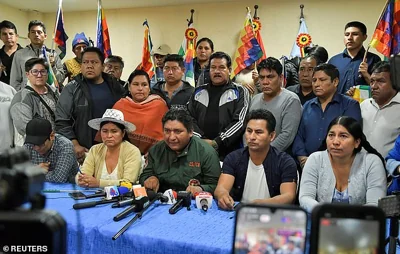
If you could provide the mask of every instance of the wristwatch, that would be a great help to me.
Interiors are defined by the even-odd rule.
[[[218,147],[219,149],[217,142],[214,140],[212,140],[211,145],[216,151],[218,151]]]

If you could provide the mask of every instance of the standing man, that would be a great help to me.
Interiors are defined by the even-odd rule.
[[[156,66],[155,71],[155,76],[154,74],[151,80],[151,88],[158,82],[166,80],[164,78],[163,72],[164,62],[164,61],[167,55],[171,54],[172,52],[171,48],[166,44],[162,44],[157,47],[153,48],[151,54],[153,57],[154,62]]]
[[[394,146],[396,139],[400,133],[400,95],[391,80],[391,65],[387,62],[381,62],[376,64],[375,63],[371,76],[371,88],[372,98],[365,100],[360,104],[363,123],[363,131],[371,145],[373,147],[385,158]]]
[[[15,89],[7,84],[0,81],[0,117],[1,121],[0,128],[0,153],[5,150],[10,148],[14,146],[14,129],[11,117],[10,110],[11,101],[16,93]]]
[[[219,179],[217,187],[215,191],[215,196],[218,200],[218,206],[223,209],[231,210],[235,201],[250,202],[260,204],[290,204],[294,202],[296,196],[297,178],[297,167],[295,161],[287,154],[273,147],[271,143],[275,137],[275,128],[276,122],[272,113],[264,109],[258,109],[249,112],[246,127],[245,136],[248,146],[231,153],[225,158],[222,169],[222,173]]]
[[[16,51],[23,48],[17,43],[18,37],[17,28],[13,23],[7,20],[5,20],[0,23],[0,38],[4,45],[0,50],[0,81],[10,85],[10,79],[12,62]]]
[[[126,82],[120,79],[121,78],[124,66],[124,63],[122,57],[114,55],[109,55],[105,60],[105,64],[104,72],[111,75],[117,79],[121,86],[125,88],[128,93],[129,91],[129,87]]]
[[[124,96],[125,92],[123,88],[116,79],[107,74],[103,73],[104,65],[104,57],[103,53],[100,49],[93,47],[87,47],[82,53],[82,63],[81,74],[78,74],[75,79],[66,85],[61,94],[56,107],[56,132],[64,136],[73,142],[76,155],[79,161],[83,161],[85,157],[85,153],[92,147],[96,133],[93,129],[88,127],[88,121],[95,118],[101,118],[105,111],[112,108],[115,103]]]
[[[153,86],[152,91],[153,93],[158,95],[165,100],[169,108],[185,108],[194,90],[194,89],[188,82],[181,80],[184,76],[185,72],[183,57],[177,54],[172,54],[165,57],[163,71],[165,81],[158,82]]]
[[[244,129],[244,123],[249,107],[249,94],[246,88],[236,84],[230,80],[231,66],[231,60],[230,56],[223,52],[214,52],[210,58],[210,74],[211,82],[195,88],[195,90],[188,104],[188,110],[194,120],[194,135],[200,137],[218,151],[221,161],[229,153],[240,148]]]
[[[283,68],[279,60],[273,57],[269,57],[259,63],[257,67],[258,74],[258,79],[263,92],[254,97],[251,102],[250,111],[258,109],[264,109],[270,111],[274,116],[276,120],[276,128],[274,128],[276,136],[272,142],[271,145],[281,151],[286,151],[291,145],[295,137],[300,122],[302,111],[302,107],[299,98],[293,93],[281,87],[283,79]]]
[[[337,90],[339,94],[344,94],[352,87],[358,85],[369,85],[370,81],[370,75],[373,65],[381,60],[378,55],[368,52],[365,59],[364,57],[366,52],[363,43],[367,38],[367,28],[363,23],[356,21],[346,23],[344,34],[344,40],[345,48],[343,52],[336,55],[331,58],[328,63],[332,64],[338,68],[340,75],[339,85]]]
[[[25,62],[25,74],[27,77],[27,85],[19,91],[17,93],[14,97],[11,103],[10,112],[15,127],[19,134],[23,136],[25,135],[25,130],[27,123],[35,117],[40,117],[48,120],[54,128],[55,124],[55,109],[59,97],[54,87],[52,87],[46,83],[48,77],[48,73],[44,59],[40,58],[31,58]]]
[[[76,76],[81,73],[81,67],[82,53],[85,48],[89,46],[89,42],[84,33],[83,32],[81,33],[77,33],[74,38],[72,42],[72,50],[76,57],[68,60],[64,62],[63,66],[67,77],[68,77],[68,82],[72,81],[72,79]]]
[[[311,56],[306,57],[301,60],[298,75],[299,80],[299,84],[287,87],[286,89],[293,92],[297,94],[300,100],[301,104],[302,105],[303,105],[308,101],[316,97],[315,96],[315,95],[312,88],[312,76],[314,68],[319,64],[319,61],[315,56],[311,55]]]
[[[150,148],[149,152],[147,165],[140,176],[140,182],[143,186],[156,192],[160,191],[163,192],[168,189],[172,189],[178,191],[190,191],[193,195],[197,192],[205,191],[213,193],[220,175],[220,164],[217,153],[207,144],[198,138],[193,136],[193,120],[186,110],[180,109],[172,109],[165,114],[162,120],[164,140],[159,142]],[[190,186],[189,181],[193,179],[200,181],[200,186]]]
[[[314,68],[313,77],[313,90],[316,98],[312,99],[305,103],[299,128],[293,144],[293,154],[299,162],[302,169],[310,154],[318,150],[325,138],[328,130],[328,127],[332,120],[339,116],[348,116],[352,117],[361,123],[361,112],[359,103],[348,96],[337,93],[337,89],[339,82],[339,72],[337,68],[331,64],[321,64]]]
[[[10,81],[10,85],[14,87],[18,91],[26,86],[27,78],[25,74],[25,63],[28,59],[35,58],[44,58],[42,50],[45,40],[47,39],[46,28],[43,22],[36,20],[34,20],[29,23],[28,28],[28,37],[30,40],[31,44],[24,48],[16,52],[12,64]],[[57,80],[60,85],[62,84],[65,78],[65,74],[63,66],[59,57],[55,52],[51,52],[51,50],[46,47],[46,53],[50,62],[52,68]]]

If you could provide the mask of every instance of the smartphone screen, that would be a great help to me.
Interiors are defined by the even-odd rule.
[[[306,232],[307,216],[305,211],[299,208],[283,208],[258,206],[244,206],[239,209],[237,213],[234,244],[234,253],[288,253],[299,254],[304,253],[306,236]]]
[[[335,253],[346,254],[377,254],[379,249],[380,227],[380,222],[375,220],[348,218],[320,218],[318,241],[318,253],[331,254]]]
[[[77,200],[81,199],[85,199],[86,197],[86,195],[84,193],[80,192],[75,192],[73,193],[69,193],[69,196],[73,198],[73,199],[77,199]]]

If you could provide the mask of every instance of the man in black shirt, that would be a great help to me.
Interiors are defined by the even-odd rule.
[[[241,86],[234,83],[230,80],[231,66],[231,58],[225,52],[216,52],[210,56],[210,84],[203,85],[196,88],[188,104],[188,110],[195,122],[194,127],[194,134],[204,140],[218,151],[221,160],[230,152],[237,149],[241,146],[242,135],[244,130],[244,121],[248,111],[249,105],[249,94],[247,90]]]
[[[309,56],[307,57],[306,57],[301,60],[298,74],[299,80],[299,84],[292,86],[287,87],[286,89],[293,92],[297,94],[300,100],[302,105],[303,105],[309,100],[313,98],[315,98],[315,94],[313,93],[312,86],[312,76],[314,68],[319,64],[319,60],[314,56]]]
[[[15,25],[11,22],[7,20],[5,20],[0,23],[0,37],[4,44],[0,51],[0,81],[9,84],[10,82],[10,77],[11,67],[14,55],[16,51],[22,48],[17,42],[18,38],[17,29]]]

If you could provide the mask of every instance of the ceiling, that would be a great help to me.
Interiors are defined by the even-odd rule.
[[[200,4],[204,3],[225,2],[233,2],[239,0],[102,0],[102,4],[103,8],[108,9],[138,8],[139,7],[167,6],[181,5],[186,4]],[[58,5],[58,0],[0,0],[0,4],[7,5],[11,7],[26,11],[37,11],[43,13],[47,13],[56,12]],[[97,0],[63,0],[63,12],[84,11],[97,10]]]

